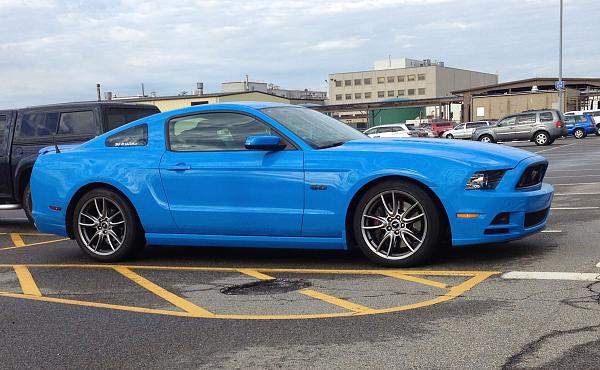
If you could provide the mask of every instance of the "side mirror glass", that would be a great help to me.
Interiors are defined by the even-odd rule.
[[[285,148],[285,144],[283,144],[278,136],[270,135],[259,135],[255,136],[250,136],[246,138],[245,144],[245,148],[251,150],[255,150],[276,151],[281,150]]]

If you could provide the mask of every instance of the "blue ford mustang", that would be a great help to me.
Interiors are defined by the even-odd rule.
[[[343,250],[356,245],[369,258],[383,265],[400,267],[422,263],[444,244],[451,242],[454,246],[514,240],[539,231],[545,227],[554,189],[542,182],[547,165],[545,158],[523,150],[484,143],[419,139],[373,140],[334,119],[307,108],[273,103],[241,103],[197,106],[153,115],[116,129],[80,145],[44,148],[34,167],[31,179],[34,218],[38,230],[75,238],[85,254],[102,261],[122,260],[145,245],[177,245],[330,249]]]

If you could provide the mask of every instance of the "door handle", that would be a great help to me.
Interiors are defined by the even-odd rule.
[[[172,171],[186,171],[191,169],[191,166],[184,163],[179,163],[174,165],[165,167],[165,170]]]

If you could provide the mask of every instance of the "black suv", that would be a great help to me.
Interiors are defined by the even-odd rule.
[[[31,196],[29,188],[29,179],[33,165],[41,148],[55,144],[80,143],[132,121],[160,112],[158,108],[152,105],[120,103],[116,102],[86,102],[84,103],[72,103],[32,107],[14,110],[0,110],[0,210],[15,209],[23,208],[27,216],[31,222]]]

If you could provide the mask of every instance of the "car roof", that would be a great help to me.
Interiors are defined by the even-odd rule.
[[[158,110],[156,106],[150,104],[130,103],[125,102],[105,101],[92,101],[88,102],[76,102],[62,103],[25,107],[16,110],[21,111],[48,110],[55,110],[75,108],[90,108],[101,106],[105,106],[125,108],[154,108]]]
[[[402,126],[406,126],[406,124],[404,123],[393,123],[395,124],[391,124],[379,125],[371,127],[370,129],[372,128],[389,127]]]

